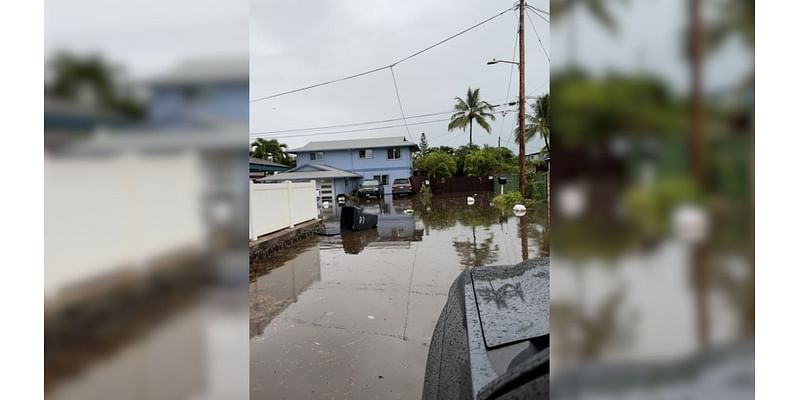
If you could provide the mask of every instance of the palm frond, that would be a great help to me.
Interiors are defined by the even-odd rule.
[[[491,133],[491,127],[486,120],[486,119],[481,116],[476,116],[475,121],[485,130],[489,133]]]

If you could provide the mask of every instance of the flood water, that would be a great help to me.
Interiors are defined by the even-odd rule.
[[[461,271],[479,266],[515,264],[525,259],[547,254],[546,206],[531,210],[523,217],[503,213],[490,205],[491,193],[477,195],[475,204],[467,205],[467,194],[439,195],[425,201],[420,198],[382,199],[357,203],[366,212],[379,214],[378,229],[338,234],[338,208],[324,210],[323,214],[330,236],[320,236],[264,263],[251,265],[251,271],[266,271],[250,274],[250,383],[252,399],[315,398],[338,399],[412,399],[421,397],[429,341],[451,284]]]

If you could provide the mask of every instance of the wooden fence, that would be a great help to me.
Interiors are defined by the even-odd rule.
[[[476,192],[493,191],[493,180],[488,177],[473,177],[469,176],[442,178],[432,178],[417,176],[413,176],[411,179],[415,192],[418,192],[423,183],[427,180],[433,193]]]

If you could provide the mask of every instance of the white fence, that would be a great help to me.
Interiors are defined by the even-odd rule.
[[[317,218],[318,214],[316,188],[316,182],[312,181],[305,183],[295,183],[288,181],[272,184],[258,184],[250,183],[250,239],[255,240],[259,237],[283,229],[293,227],[297,224]]]
[[[202,218],[203,208],[202,199],[207,187],[197,172],[202,166],[196,153],[184,153],[179,155],[149,156],[134,154],[89,158],[69,157],[63,158],[45,157],[44,168],[45,195],[44,202],[45,225],[44,229],[45,297],[55,300],[66,287],[128,269],[145,271],[154,259],[183,251],[202,251],[206,246],[207,225]]]

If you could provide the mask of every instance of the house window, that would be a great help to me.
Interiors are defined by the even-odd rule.
[[[365,150],[359,150],[359,158],[362,159],[372,159],[373,157],[373,150],[369,149]]]
[[[387,154],[388,159],[392,160],[393,159],[400,159],[401,157],[401,153],[400,148],[389,148],[388,150],[387,148],[388,156]]]
[[[323,154],[323,152],[311,152],[310,155],[310,160],[315,161],[320,161],[324,159]]]
[[[374,175],[373,178],[374,180],[378,181],[383,185],[387,185],[389,177],[389,175]]]

